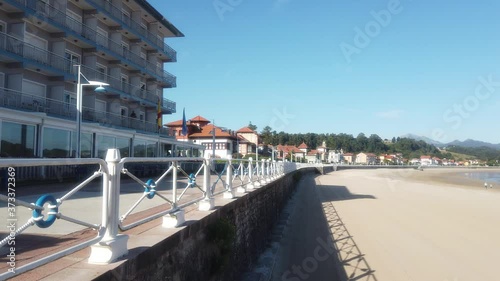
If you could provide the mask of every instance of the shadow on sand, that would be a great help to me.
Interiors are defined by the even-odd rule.
[[[317,192],[320,199],[326,221],[330,234],[328,243],[334,247],[338,258],[338,269],[340,281],[351,281],[355,280],[370,281],[377,281],[375,274],[375,270],[371,269],[363,254],[355,242],[354,238],[349,232],[335,208],[333,202],[338,201],[360,199],[377,199],[373,195],[352,194],[347,187],[343,186],[327,185],[317,185]]]

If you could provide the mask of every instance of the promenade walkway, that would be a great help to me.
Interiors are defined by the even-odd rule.
[[[56,220],[51,227],[43,229],[33,225],[16,237],[16,267],[20,266],[65,249],[96,237],[97,233],[95,230],[63,220]],[[90,254],[91,249],[87,248],[36,269],[22,274],[12,279],[25,281],[32,280],[68,280],[68,272],[80,277],[73,280],[88,280],[109,269],[111,265],[91,265],[86,262]],[[100,180],[92,182],[74,195],[61,206],[64,215],[77,218],[83,221],[100,224],[102,205],[102,186]],[[41,184],[26,186],[22,186],[22,182],[17,184],[16,198],[28,202],[34,202],[43,194],[52,194],[57,198],[72,189],[77,183],[69,183]],[[155,237],[148,241],[147,235],[142,238],[144,242],[153,244],[176,230],[169,230],[161,227],[162,217],[124,232],[130,236],[129,244],[132,248],[129,253],[133,254],[141,249],[133,249],[134,243],[139,243],[133,240],[135,236],[154,229]],[[128,218],[124,221],[125,225],[164,210],[170,209],[170,205],[156,195],[153,199],[144,199]],[[138,183],[130,179],[121,181],[120,214],[124,214],[140,197],[144,190]],[[198,206],[194,204],[185,208],[187,223],[190,223],[200,217],[210,213],[197,211]],[[24,224],[32,215],[29,209],[18,206],[16,210],[17,226]],[[198,188],[188,188],[179,203],[187,202],[203,196]],[[172,195],[171,181],[168,180],[157,186],[158,193],[170,199]],[[7,259],[8,247],[2,247],[0,254],[0,272],[6,272],[8,268]],[[0,221],[7,222],[8,213],[6,203],[0,200]],[[187,184],[187,178],[178,178],[179,189]],[[8,235],[5,227],[0,232],[1,239]],[[222,196],[216,196],[216,202],[223,204]],[[215,192],[223,190],[222,185],[217,185]],[[217,176],[213,175],[211,179],[212,183],[217,180]],[[202,176],[197,178],[197,182],[202,182]],[[80,267],[84,269],[80,271],[76,269]]]

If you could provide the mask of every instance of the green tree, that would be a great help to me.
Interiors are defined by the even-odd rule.
[[[261,134],[262,140],[264,144],[273,144],[273,140],[272,131],[271,133],[272,128],[270,126],[266,126],[261,132]]]
[[[252,124],[252,123],[250,120],[248,127],[249,128],[254,131],[258,130],[257,129],[257,126]]]

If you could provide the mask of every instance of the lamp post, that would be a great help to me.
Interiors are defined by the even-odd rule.
[[[216,133],[215,120],[213,120],[213,127],[212,134],[213,138],[212,147],[212,158],[215,159],[215,148],[216,140],[215,142],[216,137]]]
[[[97,86],[94,91],[100,93],[107,91],[103,86],[109,86],[109,84],[103,82],[95,81],[88,80],[81,72],[81,65],[76,65],[78,70],[77,87],[77,103],[76,105],[77,109],[76,124],[77,137],[76,144],[76,158],[81,158],[81,134],[82,112],[82,98],[83,86]],[[81,84],[81,76],[88,82],[85,84]]]

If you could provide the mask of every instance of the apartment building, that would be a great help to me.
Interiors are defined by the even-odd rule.
[[[176,149],[197,149],[201,147],[185,143],[179,148],[180,143],[168,134],[168,130],[162,126],[161,116],[176,113],[176,103],[168,99],[168,89],[176,86],[176,77],[165,70],[164,66],[176,61],[176,52],[164,42],[166,38],[184,37],[182,33],[145,0],[3,0],[0,4],[0,157],[79,157],[104,157],[108,148],[119,148],[122,156],[150,157],[176,155]],[[105,91],[95,91],[97,85],[89,85],[89,80],[108,84]],[[81,92],[80,107],[77,103]]]

